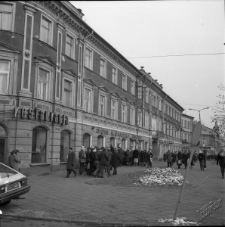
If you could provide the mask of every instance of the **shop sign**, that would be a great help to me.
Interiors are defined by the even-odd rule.
[[[141,136],[136,135],[132,135],[132,139],[139,140],[141,140]]]
[[[164,144],[174,144],[174,141],[170,140],[163,139],[159,139],[159,143]]]
[[[54,113],[49,111],[43,110],[37,109],[39,108],[32,109],[28,109],[21,107],[17,107],[19,108],[15,108],[15,117],[20,109],[20,115],[22,119],[38,120],[50,122],[57,123],[63,125],[68,125],[68,121],[69,122],[68,116]]]
[[[111,135],[114,136],[122,137],[124,138],[128,138],[131,136],[129,134],[115,131],[111,131]]]
[[[101,134],[108,135],[109,133],[108,134],[108,130],[104,129],[101,129],[97,128],[96,131],[96,133]]]

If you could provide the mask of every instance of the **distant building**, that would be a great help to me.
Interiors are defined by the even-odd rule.
[[[0,161],[5,162],[11,150],[18,149],[21,162],[21,168],[38,165],[59,165],[65,163],[68,153],[69,147],[73,147],[77,156],[82,144],[86,147],[93,145],[100,147],[112,145],[121,147],[125,149],[133,149],[137,147],[141,149],[153,148],[154,158],[161,158],[168,149],[175,150],[180,150],[182,145],[180,136],[182,107],[164,92],[161,85],[142,69],[138,69],[88,25],[82,19],[83,13],[69,2],[65,1],[31,1],[25,2],[19,1],[5,2],[0,2],[1,20],[5,22],[0,24]]]

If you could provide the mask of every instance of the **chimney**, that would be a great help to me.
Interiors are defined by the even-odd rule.
[[[140,71],[145,72],[144,67],[142,65]]]
[[[161,88],[162,90],[163,88],[163,84],[159,84]]]

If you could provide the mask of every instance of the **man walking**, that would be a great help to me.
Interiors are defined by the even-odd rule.
[[[69,177],[72,171],[74,174],[76,178],[77,172],[75,170],[75,160],[76,156],[75,158],[75,152],[74,154],[73,148],[69,148],[69,153],[68,155],[66,168],[67,170],[67,176],[64,178],[69,178]]]
[[[79,173],[81,176],[84,170],[84,167],[86,160],[85,147],[83,146],[82,145],[81,150],[79,153],[79,164],[80,164],[79,169]]]
[[[223,180],[224,178],[225,164],[225,153],[223,149],[218,153],[217,162],[217,166],[219,162],[221,170],[222,175]]]

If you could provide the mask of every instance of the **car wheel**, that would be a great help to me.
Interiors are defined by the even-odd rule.
[[[4,202],[0,204],[0,206],[5,206],[11,202],[11,200]]]

